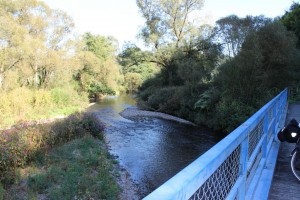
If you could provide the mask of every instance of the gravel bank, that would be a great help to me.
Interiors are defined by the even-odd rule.
[[[197,126],[197,125],[189,121],[167,114],[158,112],[148,111],[141,110],[135,107],[126,108],[126,109],[120,113],[121,116],[125,118],[138,117],[154,117],[163,119],[168,120],[174,121],[180,123],[189,124],[187,125]]]

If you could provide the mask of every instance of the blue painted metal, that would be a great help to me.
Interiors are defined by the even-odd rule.
[[[274,156],[277,156],[279,146],[276,135],[279,129],[283,127],[286,115],[287,103],[287,89],[285,89],[273,99],[264,106],[246,121],[221,141],[204,154],[189,165],[153,192],[144,198],[146,200],[203,199],[251,199],[258,198],[256,190],[260,194],[268,193],[273,168],[274,171]],[[230,179],[231,174],[237,174],[237,178]],[[237,163],[238,167],[232,167],[233,163]],[[266,199],[266,195],[261,199]]]

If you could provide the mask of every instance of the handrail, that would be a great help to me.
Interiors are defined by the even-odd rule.
[[[226,137],[197,159],[173,177],[150,194],[144,198],[144,200],[191,199],[251,199],[254,192],[259,181],[259,178],[266,164],[267,157],[271,149],[272,144],[277,141],[275,135],[281,127],[283,127],[286,115],[287,103],[287,89],[285,89]]]

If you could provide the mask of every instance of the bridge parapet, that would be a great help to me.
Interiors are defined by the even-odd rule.
[[[190,199],[247,199],[252,199],[259,183],[266,165],[270,152],[274,152],[274,146],[279,147],[276,135],[279,129],[283,127],[285,121],[287,106],[287,89],[285,89],[226,137],[200,157],[193,162],[153,192],[144,198],[145,200]],[[269,188],[266,184],[264,188]]]

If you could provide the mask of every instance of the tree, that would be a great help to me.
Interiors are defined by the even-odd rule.
[[[133,92],[137,91],[138,87],[140,86],[142,82],[142,78],[140,74],[136,73],[135,73],[130,72],[126,74],[125,77],[126,88],[128,89],[129,93],[133,93]]]
[[[84,40],[86,47],[86,49],[85,50],[93,52],[99,59],[103,62],[109,59],[113,59],[115,57],[116,49],[116,44],[115,46],[116,41],[115,39],[111,37],[107,37],[98,35],[93,35],[90,33],[85,33],[84,36]]]
[[[144,40],[147,44],[151,44],[157,49],[162,45],[170,43],[174,43],[176,47],[179,47],[189,32],[192,27],[193,29],[193,24],[190,19],[191,15],[194,11],[198,11],[202,8],[204,0],[141,0],[137,0],[137,4],[143,17],[144,17],[146,21],[146,25],[142,30],[140,35]]]
[[[209,95],[212,99],[203,96],[196,105],[201,109],[205,108],[207,115],[203,120],[209,120],[209,126],[223,129],[229,132],[231,131],[250,116],[260,107],[270,100],[273,96],[284,88],[288,86],[293,82],[292,69],[295,57],[297,51],[296,46],[296,38],[291,32],[287,31],[283,25],[279,21],[275,21],[262,27],[258,31],[248,34],[244,42],[238,55],[225,63],[221,67],[218,74],[215,79],[214,86],[215,90]],[[214,93],[219,95],[217,102]],[[211,106],[209,102],[215,102]]]
[[[104,91],[116,91],[118,88],[120,77],[120,68],[116,61],[115,53],[116,49],[114,45],[116,41],[110,37],[106,37],[98,35],[93,35],[89,33],[83,34],[83,43],[81,47],[80,51],[78,51],[74,59],[74,63],[76,63],[77,67],[77,73],[75,77],[79,84],[82,90],[87,92],[92,91],[94,95],[98,87],[98,92],[100,93]],[[105,90],[102,88],[106,88]]]
[[[262,16],[247,16],[244,18],[239,18],[238,16],[234,15],[229,15],[229,16],[219,19],[216,23],[215,31],[217,32],[216,36],[225,44],[225,52],[229,57],[233,57],[237,55],[240,50],[245,39],[248,34],[254,31],[256,31],[261,27],[270,22],[271,20]]]
[[[39,87],[47,87],[47,86],[51,79],[56,77],[52,75],[62,66],[63,60],[59,58],[64,54],[63,50],[73,27],[73,21],[64,12],[51,9],[41,1],[33,0],[18,0],[14,1],[4,0],[0,2],[0,17],[1,21],[0,40],[0,55],[2,59],[0,69],[0,88],[2,88],[7,71],[13,70],[19,74],[20,85]]]
[[[290,8],[288,12],[287,10],[284,15],[281,17],[280,21],[285,25],[288,30],[293,31],[296,35],[298,39],[297,46],[299,49],[300,45],[300,4],[295,2],[294,1]]]

